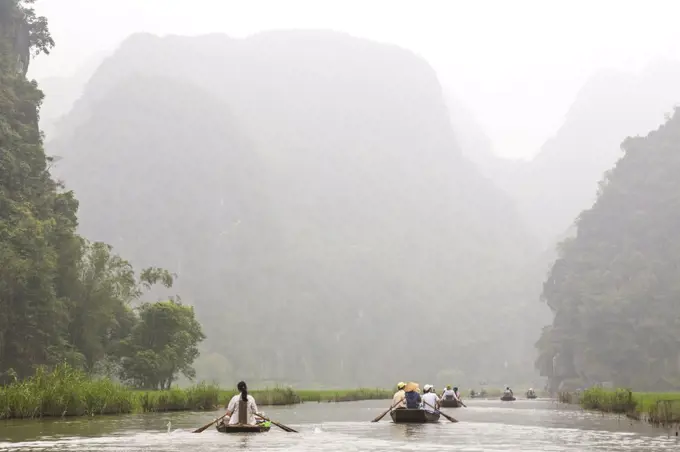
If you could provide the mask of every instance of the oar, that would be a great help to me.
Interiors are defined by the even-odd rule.
[[[391,411],[404,400],[402,399],[401,399],[393,405],[387,410],[377,417],[370,422],[377,422],[381,420],[385,415]]]
[[[458,401],[462,406],[467,408],[467,407],[464,402],[460,399]]]
[[[299,432],[291,428],[284,425],[271,420],[264,416],[264,415],[257,413],[256,416],[275,425],[283,430],[287,432],[290,432],[299,433]]]
[[[432,408],[437,412],[438,412],[448,420],[451,422],[455,423],[459,421],[448,415],[440,410],[438,410],[427,402],[423,401],[424,404]]]
[[[207,429],[207,428],[211,426],[215,423],[222,419],[226,416],[226,413],[220,417],[201,427],[193,431],[193,433],[200,433]]]

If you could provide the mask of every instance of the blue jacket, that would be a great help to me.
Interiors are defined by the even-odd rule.
[[[415,391],[405,392],[406,404],[406,408],[411,409],[416,409],[420,407],[421,399],[421,397],[419,393]]]

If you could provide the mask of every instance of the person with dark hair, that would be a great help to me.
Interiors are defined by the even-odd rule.
[[[253,397],[248,394],[247,386],[244,381],[240,381],[237,386],[237,388],[240,393],[232,397],[227,407],[227,412],[222,422],[226,425],[234,425],[238,424],[245,425],[256,425],[256,420],[255,416],[258,411],[256,403]]]

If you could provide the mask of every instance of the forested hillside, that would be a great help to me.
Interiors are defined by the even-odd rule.
[[[541,354],[537,363],[544,375],[551,377],[554,388],[563,381],[570,386],[580,386],[605,381],[642,390],[680,388],[680,333],[677,301],[680,294],[680,249],[676,234],[680,227],[680,187],[677,175],[680,170],[680,115],[677,110],[672,118],[657,130],[644,137],[627,138],[622,144],[625,154],[601,182],[599,196],[595,205],[580,215],[576,236],[562,243],[560,254],[543,288],[543,297],[556,316],[552,325],[546,328],[538,344]]]
[[[136,263],[172,262],[180,292],[193,302],[209,336],[206,352],[215,365],[201,365],[214,378],[330,385],[390,384],[395,379],[458,375],[474,384],[479,379],[532,378],[532,344],[540,329],[531,296],[522,272],[538,251],[507,197],[477,172],[458,149],[438,80],[428,64],[406,50],[329,32],[272,32],[237,41],[221,35],[158,38],[150,35],[133,35],[96,72],[71,114],[60,124],[59,139],[50,144],[49,153],[63,157],[55,171],[81,199],[81,231],[96,239],[109,241]]]
[[[172,286],[173,276],[161,268],[149,268],[136,275],[131,265],[113,253],[107,244],[89,242],[76,233],[78,203],[72,191],[66,191],[50,175],[52,161],[46,157],[38,124],[38,115],[42,94],[35,82],[29,82],[25,77],[32,54],[48,53],[54,44],[44,17],[37,17],[29,2],[0,0],[0,384],[32,375],[37,367],[65,362],[90,374],[107,374],[146,388],[168,387],[181,374],[192,376],[191,365],[198,352],[197,345],[204,336],[191,308],[174,300],[143,305],[137,310],[133,305],[147,289],[159,281],[167,287]],[[145,339],[152,334],[155,340],[151,343]]]

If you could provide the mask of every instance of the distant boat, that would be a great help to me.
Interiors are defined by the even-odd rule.
[[[453,398],[447,399],[448,398],[443,398],[442,400],[441,398],[440,406],[444,408],[456,408],[461,407],[461,406],[460,402]]]

